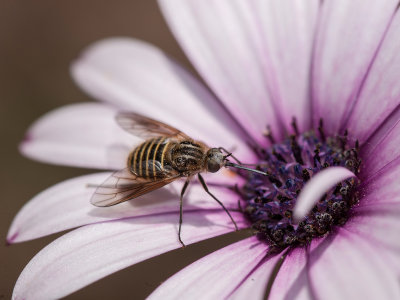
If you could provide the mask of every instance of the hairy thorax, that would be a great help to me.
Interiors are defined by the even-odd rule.
[[[184,176],[187,176],[187,174],[192,174],[204,170],[205,155],[205,151],[206,147],[201,143],[191,140],[183,141],[172,146],[169,159],[172,167],[179,172]]]

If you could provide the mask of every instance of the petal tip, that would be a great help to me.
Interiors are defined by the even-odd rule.
[[[293,223],[294,225],[298,225],[301,220],[305,217],[308,211],[305,211],[303,210],[298,209],[294,211],[293,216]]]
[[[22,140],[18,146],[18,148],[19,152],[25,155],[27,145],[31,143],[33,140],[33,135],[29,132],[25,134]]]
[[[32,139],[32,134],[29,132],[27,132],[23,138],[21,143],[26,143],[31,141]]]
[[[17,230],[15,233],[14,231],[14,233],[7,236],[5,244],[7,245],[5,246],[9,246],[15,243],[16,238],[18,237],[19,233]]]

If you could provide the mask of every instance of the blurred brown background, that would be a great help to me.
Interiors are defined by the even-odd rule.
[[[96,40],[112,36],[131,36],[151,42],[176,58],[190,69],[190,65],[169,31],[154,0],[140,1],[117,0],[113,1],[93,0],[68,1],[64,0],[37,0],[33,1],[11,0],[1,0],[0,5],[0,85],[1,181],[0,238],[1,242],[0,247],[0,299],[9,299],[19,274],[32,257],[42,248],[61,234],[54,235],[36,240],[6,247],[4,242],[8,228],[14,216],[26,201],[42,190],[58,182],[72,177],[91,172],[86,170],[40,164],[22,157],[17,150],[17,146],[29,125],[47,111],[69,103],[91,100],[76,87],[69,76],[69,63],[77,57],[82,49]],[[163,281],[189,263],[239,238],[236,233],[187,247],[184,251],[178,250],[141,263],[110,276],[90,286],[71,295],[67,299],[91,299],[122,298],[141,299],[145,297]]]

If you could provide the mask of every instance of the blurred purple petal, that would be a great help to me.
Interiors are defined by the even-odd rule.
[[[324,125],[328,133],[336,133],[350,112],[354,101],[357,97],[361,86],[372,62],[373,61],[398,4],[398,0],[386,0],[382,1],[368,0],[356,0],[352,1],[342,0],[329,0],[323,2],[318,30],[316,36],[315,58],[313,64],[312,88],[314,125],[318,123],[319,118],[324,118]]]
[[[25,241],[87,224],[136,216],[151,215],[179,211],[179,197],[183,182],[179,181],[130,201],[111,207],[95,207],[89,203],[95,187],[88,187],[87,184],[98,185],[103,183],[112,173],[99,173],[79,177],[62,182],[42,192],[31,200],[22,208],[14,219],[8,234],[8,242],[13,243]],[[208,196],[200,184],[193,183],[189,187],[184,200],[184,211],[215,209],[220,210],[221,208],[218,203]],[[214,187],[210,184],[209,188],[224,204],[229,209],[237,210],[237,197],[235,193],[225,188]],[[225,179],[225,183],[237,181],[220,175],[220,182]]]
[[[260,242],[256,237],[251,237],[221,249],[208,255],[188,266],[167,280],[150,295],[148,299],[225,299],[229,297],[235,298],[235,293],[230,294],[236,290],[245,278],[255,267],[264,268],[270,273],[272,269],[275,258],[268,262],[259,266],[258,265],[266,255],[267,249],[264,243]],[[266,281],[260,282],[258,277],[254,285],[254,289],[245,289],[249,292],[246,296],[250,299],[258,299],[265,286]],[[251,275],[247,281],[254,279]]]
[[[197,70],[223,103],[254,139],[264,144],[265,140],[261,134],[268,123],[279,134],[279,116],[274,108],[270,94],[269,88],[266,84],[266,71],[263,67],[264,55],[262,44],[262,40],[257,27],[258,17],[253,12],[250,6],[250,2],[225,0],[226,1],[159,1],[163,14],[181,46]]]
[[[273,284],[269,298],[272,299],[294,299],[298,300],[303,299],[305,300],[312,299],[312,295],[310,290],[306,265],[307,261],[307,256],[305,248],[298,248],[290,251],[282,265],[278,274]]]
[[[387,33],[381,47],[373,64],[367,78],[360,95],[352,112],[347,126],[350,130],[352,135],[356,136],[362,143],[381,125],[390,114],[400,103],[400,87],[399,83],[400,73],[400,14],[397,12]]]
[[[130,110],[164,122],[175,127],[192,136],[214,146],[235,147],[235,153],[244,158],[248,159],[252,154],[244,142],[238,138],[238,131],[236,125],[209,91],[203,86],[189,73],[159,49],[143,41],[127,38],[110,38],[96,43],[84,51],[80,58],[75,61],[71,68],[72,76],[80,87],[94,97],[103,101],[109,102],[123,110]]]
[[[336,184],[350,177],[356,176],[350,171],[346,168],[342,167],[330,167],[321,171],[312,177],[310,181],[306,183],[304,187],[301,191],[296,202],[296,205],[293,211],[293,219],[297,222],[301,221],[309,212],[316,203],[316,202],[320,200],[323,195]]]
[[[47,246],[36,255],[25,268],[18,279],[13,294],[13,299],[57,299],[65,296],[87,285],[119,270],[144,260],[181,247],[177,237],[177,227],[178,214],[162,214],[162,215],[100,223],[83,227],[66,234]],[[182,228],[182,238],[185,243],[189,244],[232,231],[233,227],[225,213],[203,211],[194,213],[187,213]],[[239,226],[243,227],[240,214],[232,213]]]
[[[310,257],[310,279],[316,299],[400,299],[400,291],[397,279],[394,272],[389,268],[381,254],[378,246],[356,234],[352,233],[344,229],[338,229],[338,233],[334,236],[332,235],[317,247],[311,250]]]
[[[133,137],[119,128],[115,121],[115,117],[117,110],[113,107],[97,103],[82,103],[65,106],[52,111],[44,115],[31,126],[27,133],[26,137],[20,146],[20,151],[25,155],[33,159],[49,163],[81,167],[105,169],[119,169],[124,167],[126,163],[126,158],[134,145],[142,141],[141,139]]]

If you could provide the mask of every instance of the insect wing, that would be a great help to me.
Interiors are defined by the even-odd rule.
[[[146,117],[132,112],[120,112],[116,117],[117,122],[123,129],[132,134],[141,138],[146,139],[152,138],[160,136],[170,137],[174,137],[180,139],[189,139],[188,136],[177,129],[164,123]]]
[[[98,186],[91,198],[91,203],[96,206],[103,207],[111,206],[130,200],[164,186],[165,185],[180,177],[176,175],[156,180],[145,179],[130,173],[128,169],[123,169],[115,172],[102,184]]]

